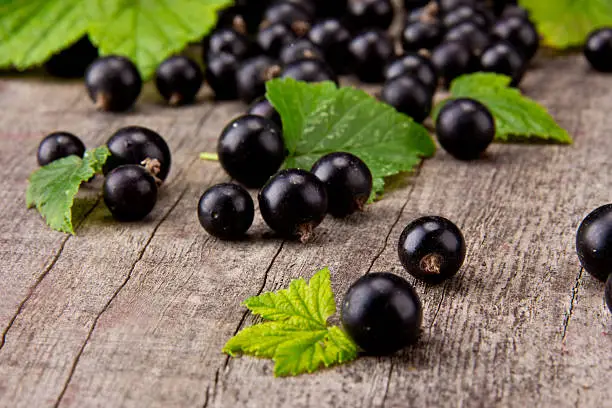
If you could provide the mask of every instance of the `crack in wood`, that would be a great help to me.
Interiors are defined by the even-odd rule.
[[[567,334],[568,327],[574,310],[574,305],[577,297],[578,291],[583,274],[585,268],[581,268],[579,273],[572,288],[572,294],[569,306],[563,322],[563,330],[562,337],[561,341],[564,346]]]

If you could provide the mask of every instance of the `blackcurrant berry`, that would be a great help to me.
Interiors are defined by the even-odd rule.
[[[399,112],[408,115],[416,122],[421,123],[428,117],[431,110],[433,95],[432,91],[417,79],[409,75],[405,74],[396,77],[390,80],[386,81],[381,91],[381,100],[392,106]]]
[[[238,69],[239,63],[238,59],[233,55],[226,53],[208,54],[205,76],[210,87],[213,91],[217,100],[233,100],[238,98],[238,94],[236,82],[236,74]]]
[[[601,28],[589,34],[584,49],[584,54],[592,67],[594,69],[601,72],[612,72],[612,28]]]
[[[221,28],[212,32],[209,37],[204,40],[204,60],[206,60],[208,55],[211,54],[228,53],[234,56],[239,60],[245,59],[255,55],[256,51],[256,47],[251,42],[248,37],[231,28]]]
[[[324,60],[324,56],[322,51],[310,41],[306,39],[301,39],[285,45],[280,52],[280,60],[284,66],[303,59],[315,59]]]
[[[252,115],[260,116],[272,120],[282,130],[282,124],[280,115],[272,105],[265,97],[261,97],[253,102],[247,110],[247,114]]]
[[[429,50],[437,46],[441,41],[443,33],[443,27],[437,20],[425,21],[408,22],[402,32],[402,44],[404,52],[411,51],[418,51],[422,49],[426,49]]]
[[[277,23],[268,26],[260,30],[257,35],[257,42],[263,52],[272,57],[277,58],[279,55],[282,48],[287,45],[293,42],[298,38],[289,26],[283,23]]]
[[[85,150],[85,146],[81,140],[76,136],[67,132],[55,132],[46,136],[39,145],[37,153],[37,161],[40,166],[44,166],[56,160],[73,155],[83,157]]]
[[[501,18],[506,19],[504,18],[515,17],[521,18],[529,21],[530,17],[530,16],[529,12],[525,9],[517,5],[509,5],[504,8],[502,13],[501,14]]]
[[[390,27],[394,17],[393,3],[389,0],[349,0],[346,15],[347,22],[350,28],[354,31],[360,31],[369,28],[378,28],[386,30]]]
[[[448,29],[465,22],[471,22],[481,29],[486,30],[490,23],[486,15],[479,11],[475,8],[468,5],[461,5],[445,14],[442,20],[443,25]]]
[[[250,103],[265,94],[265,82],[275,77],[280,73],[280,69],[271,58],[263,55],[243,61],[236,74],[235,79],[239,98],[246,103]]]
[[[486,47],[488,47],[491,42],[490,36],[480,29],[477,25],[472,22],[467,21],[457,25],[449,29],[444,38],[444,42],[456,41],[460,41],[464,42],[475,56],[479,56]]]
[[[281,130],[272,120],[260,116],[250,115],[244,115],[230,122],[223,130],[219,138],[217,149],[220,163],[230,177],[250,188],[259,188],[279,169],[285,158],[285,148]]]
[[[439,77],[444,80],[444,84],[447,88],[452,81],[459,76],[472,72],[475,64],[473,55],[468,46],[464,43],[460,41],[450,41],[443,43],[434,49],[431,56],[431,60],[437,70]]]
[[[361,33],[352,39],[349,45],[349,50],[353,66],[353,70],[360,80],[364,82],[380,82],[383,78],[383,70],[385,65],[390,61],[394,54],[394,49],[392,41],[387,34],[383,31],[375,29],[371,29]]]
[[[436,121],[436,134],[441,146],[450,154],[456,158],[463,160],[470,160],[478,158],[487,148],[494,138],[495,132],[495,124],[494,119],[488,109],[476,100],[461,98],[447,102],[440,111]]]
[[[323,51],[324,58],[336,73],[341,74],[347,72],[347,61],[349,57],[349,52],[348,47],[351,37],[347,28],[337,19],[325,19],[314,24],[308,34],[309,40]]]
[[[281,1],[289,3],[294,5],[302,9],[306,12],[308,13],[309,18],[313,18],[316,16],[317,12],[317,7],[314,0],[279,0]]]
[[[419,80],[432,92],[437,88],[438,80],[436,69],[430,59],[419,54],[410,52],[399,57],[387,65],[384,70],[384,76],[386,81],[402,75],[409,75]]]
[[[581,264],[587,272],[601,281],[605,281],[612,272],[612,204],[608,204],[600,207],[591,212],[581,223],[577,231],[576,238],[576,249]]]
[[[294,62],[284,67],[281,73],[281,78],[292,78],[300,81],[309,82],[317,82],[330,81],[338,83],[338,79],[333,71],[323,60],[306,58]]]
[[[437,0],[441,11],[445,14],[450,12],[460,6],[465,6],[465,5],[469,6],[473,8],[477,6],[477,0]]]
[[[606,282],[605,288],[605,292],[604,294],[606,303],[611,313],[612,313],[612,274],[610,274]]]
[[[192,103],[201,87],[203,80],[203,75],[201,69],[196,62],[186,57],[180,56],[173,56],[162,62],[156,71],[155,76],[155,80],[157,88],[162,97],[168,101],[170,105],[176,105]]]
[[[98,50],[90,41],[88,37],[84,36],[69,47],[53,55],[44,65],[45,70],[52,76],[63,78],[79,78],[83,77],[87,68],[98,56]]]
[[[296,2],[278,1],[267,8],[264,14],[263,25],[270,25],[279,23],[289,25],[293,25],[296,23],[302,24],[303,23],[309,24],[312,20],[313,16],[309,14],[307,10]]]
[[[389,273],[370,273],[358,279],[348,290],[343,300],[341,315],[341,320],[344,328],[349,335],[364,352],[371,355],[389,355],[417,341],[420,335],[422,320],[422,307],[419,297],[411,284],[402,277]]]
[[[539,47],[539,37],[536,29],[530,21],[519,17],[509,17],[500,20],[493,26],[492,33],[496,38],[508,41],[524,58],[527,61],[533,58]]]
[[[254,204],[252,199],[248,192],[242,187],[238,185],[230,183],[222,183],[209,188],[200,198],[198,206],[198,217],[201,225],[209,234],[221,239],[229,240],[241,238],[247,231],[253,223],[254,215]]]
[[[401,234],[398,243],[398,253],[400,261],[407,272],[416,278],[432,284],[440,283],[456,274],[464,262],[466,251],[465,239],[458,227],[446,218],[435,216],[427,216],[415,220],[407,225]]]
[[[525,64],[520,54],[516,51],[512,45],[504,41],[499,41],[486,48],[480,57],[480,70],[487,72],[493,72],[505,75],[512,78],[511,86],[518,86],[523,76],[525,69]]]
[[[107,56],[98,59],[89,66],[85,74],[85,83],[90,97],[98,109],[116,112],[125,111],[132,107],[141,92],[142,86],[142,79],[136,67],[129,59],[119,56]]]
[[[363,210],[372,192],[372,175],[367,165],[359,158],[353,154],[342,152],[336,152],[321,157],[312,167],[311,172],[316,176],[324,183],[327,190],[328,202],[328,213],[335,217],[345,217],[359,210]]]
[[[307,171],[299,169],[287,169],[279,172],[266,183],[259,193],[258,198],[260,211],[265,222],[273,230],[284,237],[297,237],[303,242],[308,241],[312,234],[313,229],[323,221],[328,207],[328,200],[325,185],[313,174]]]
[[[257,31],[262,18],[263,9],[257,9],[261,7],[258,3],[258,7],[253,7],[251,2],[251,5],[238,5],[226,8],[218,12],[217,28],[231,28],[240,33],[253,33]]]
[[[164,139],[156,132],[147,128],[138,126],[130,126],[119,129],[107,142],[107,145],[111,153],[106,162],[103,169],[104,175],[122,165],[132,164],[136,165],[140,164],[146,159],[157,159],[160,163],[160,171],[157,177],[162,180],[165,180],[170,170],[171,162],[171,156],[169,148]]]
[[[155,205],[158,191],[156,181],[152,174],[142,166],[136,165],[124,165],[116,168],[106,175],[103,188],[103,193],[104,201],[114,218],[121,221],[135,221],[143,219],[151,212]]]

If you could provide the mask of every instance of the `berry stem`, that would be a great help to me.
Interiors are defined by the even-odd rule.
[[[158,187],[162,185],[163,181],[159,178],[157,176],[161,171],[161,163],[160,161],[156,159],[147,158],[141,162],[141,164],[154,178]]]

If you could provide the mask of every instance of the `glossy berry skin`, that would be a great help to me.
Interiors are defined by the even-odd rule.
[[[157,89],[164,99],[171,105],[179,105],[192,103],[201,87],[204,78],[201,70],[196,62],[186,57],[180,56],[173,56],[162,62],[156,71],[155,76],[155,81]]]
[[[52,76],[63,78],[80,78],[84,76],[87,68],[98,56],[98,50],[90,41],[88,37],[84,36],[69,47],[53,55],[49,59],[44,65],[45,70]]]
[[[246,103],[250,103],[265,94],[265,82],[274,77],[276,70],[280,71],[274,60],[267,56],[261,55],[242,62],[236,74],[235,79],[239,98]]]
[[[280,128],[271,120],[260,116],[250,115],[244,115],[230,122],[223,130],[218,140],[217,151],[220,163],[229,176],[249,188],[259,188],[279,169],[285,157],[285,148]]]
[[[261,97],[253,102],[249,107],[246,114],[260,116],[272,120],[282,130],[282,124],[280,115],[272,105],[265,97]]]
[[[576,236],[576,249],[581,264],[586,271],[599,280],[605,281],[612,272],[612,204],[606,204],[596,209],[586,216],[579,226]]]
[[[124,165],[116,168],[106,175],[103,188],[103,193],[104,201],[114,218],[120,221],[137,221],[142,219],[148,215],[154,207],[157,199],[157,185],[155,179],[144,167],[137,165]]]
[[[501,14],[501,18],[518,17],[527,20],[529,20],[530,16],[529,12],[525,9],[517,5],[507,5],[503,10]]]
[[[297,37],[293,30],[287,25],[283,23],[275,23],[260,30],[257,35],[257,43],[264,53],[272,57],[276,58],[279,56],[281,49],[292,42],[296,41]]]
[[[449,102],[441,109],[436,121],[436,132],[439,143],[451,155],[460,160],[472,160],[481,156],[493,140],[495,133],[495,122],[489,110],[482,104],[472,99],[460,98]]]
[[[437,0],[439,7],[441,12],[445,14],[450,12],[460,6],[465,5],[469,6],[473,8],[477,6],[477,0]]]
[[[156,132],[147,128],[138,126],[129,126],[118,130],[107,142],[107,146],[111,152],[111,156],[107,160],[103,169],[105,175],[112,170],[122,165],[132,164],[137,165],[141,164],[145,159],[157,159],[160,163],[160,171],[157,177],[162,180],[165,180],[169,172],[171,164],[171,156],[169,148],[164,139]]]
[[[314,24],[308,34],[308,39],[323,52],[324,58],[336,73],[341,74],[347,72],[347,61],[349,57],[349,53],[348,46],[351,39],[350,31],[337,19],[324,19]]]
[[[610,274],[606,282],[604,294],[606,303],[611,313],[612,313],[612,274]]]
[[[386,82],[381,91],[381,100],[392,106],[399,112],[407,115],[413,118],[415,122],[421,123],[428,117],[431,110],[433,94],[424,84],[414,77],[405,74],[394,78]]]
[[[487,72],[494,72],[508,76],[512,79],[511,86],[518,86],[523,76],[525,69],[525,64],[520,54],[508,43],[504,41],[500,41],[493,44],[484,50],[480,57],[480,70]]]
[[[317,6],[314,0],[278,0],[288,3],[290,3],[302,9],[306,12],[309,18],[313,18],[316,16],[317,10]]]
[[[422,56],[417,53],[409,52],[399,57],[387,65],[384,70],[384,77],[386,81],[402,75],[409,75],[414,77],[420,81],[429,89],[433,92],[438,87],[438,76],[435,67],[429,58]]]
[[[256,49],[247,36],[234,30],[235,29],[224,27],[226,28],[220,28],[212,32],[204,41],[204,60],[207,59],[208,54],[228,53],[234,56],[239,60],[245,59],[255,54]]]
[[[430,50],[438,45],[442,39],[443,31],[443,27],[438,21],[434,20],[435,21],[421,21],[409,22],[404,28],[402,32],[402,44],[404,52],[413,51],[418,51],[422,49]]]
[[[474,71],[474,58],[472,53],[467,45],[460,41],[449,41],[441,44],[432,51],[431,60],[437,70],[439,77],[443,79],[444,84],[447,88],[454,78]]]
[[[486,47],[488,47],[491,42],[490,36],[479,28],[475,23],[468,21],[452,27],[446,34],[443,41],[463,41],[474,55],[479,56]]]
[[[341,319],[344,329],[355,342],[367,355],[390,355],[417,341],[420,335],[422,320],[422,306],[419,298],[411,283],[396,274],[384,273],[370,273],[358,279],[348,290],[343,300],[341,312]]]
[[[394,11],[392,2],[389,0],[349,0],[346,12],[346,19],[350,28],[354,31],[358,31],[369,28],[379,28],[385,30],[389,28],[394,18]]]
[[[433,284],[438,284],[454,276],[463,264],[466,253],[466,247],[464,238],[458,227],[446,218],[435,216],[427,216],[415,220],[407,225],[401,234],[398,243],[398,253],[400,261],[407,272],[418,279]]]
[[[234,100],[238,98],[238,92],[236,82],[236,74],[239,66],[239,62],[237,58],[229,53],[223,53],[216,54],[208,54],[206,68],[206,79],[208,84],[213,91],[216,100]]]
[[[386,33],[380,30],[371,29],[363,32],[354,37],[349,44],[350,57],[353,70],[359,79],[364,82],[375,83],[383,80],[383,71],[384,67],[394,55],[394,49],[392,41]]]
[[[367,165],[358,157],[349,153],[341,152],[337,152],[328,154],[320,158],[312,167],[311,172],[324,183],[327,190],[328,202],[328,213],[335,217],[345,217],[359,210],[362,210],[370,197],[372,190],[372,175]]]
[[[224,240],[232,240],[242,238],[252,224],[254,217],[254,204],[252,199],[248,192],[242,187],[236,184],[228,183],[222,183],[214,186],[205,191],[199,200],[198,209],[198,219],[203,228],[211,235]]]
[[[281,73],[281,78],[292,78],[300,81],[309,82],[315,82],[330,81],[338,83],[338,79],[333,71],[323,60],[317,59],[306,58],[294,62],[284,67]]]
[[[142,87],[142,79],[135,65],[127,58],[120,56],[107,56],[98,59],[89,66],[85,74],[85,82],[88,93],[91,99],[96,105],[98,109],[106,111],[117,112],[125,111],[129,109],[133,106],[141,91]]]
[[[296,237],[304,243],[310,239],[313,229],[322,222],[327,212],[328,200],[325,185],[313,174],[307,171],[299,169],[287,169],[279,172],[266,183],[259,193],[258,198],[260,211],[264,220],[269,227],[282,236],[290,238]]]
[[[496,38],[504,40],[512,44],[515,48],[523,57],[527,61],[533,58],[539,47],[539,37],[537,31],[532,23],[528,20],[518,17],[510,17],[499,20],[493,27],[491,32]]]
[[[302,59],[315,59],[324,60],[324,56],[322,51],[310,41],[306,39],[300,39],[291,43],[284,45],[280,52],[280,60],[283,65],[287,65]]]
[[[37,161],[40,166],[44,166],[56,160],[73,155],[83,157],[85,150],[85,146],[81,140],[76,136],[67,132],[55,132],[46,136],[39,145],[37,153]]]
[[[443,16],[442,23],[448,29],[465,22],[471,22],[481,29],[486,30],[489,25],[489,20],[485,15],[473,7],[466,5],[461,5],[456,8],[451,10]]]
[[[612,72],[612,28],[601,28],[589,34],[584,49],[584,54],[593,69],[602,72]]]
[[[291,25],[297,22],[302,23],[309,23],[313,17],[304,7],[295,3],[286,1],[278,1],[267,8],[264,14],[263,25],[268,25],[280,23],[284,24]]]

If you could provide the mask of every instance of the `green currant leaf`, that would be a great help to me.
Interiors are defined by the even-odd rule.
[[[31,174],[26,194],[26,203],[28,208],[36,207],[51,228],[58,231],[74,234],[72,222],[72,207],[74,203],[74,199],[82,182],[89,180],[95,174],[100,172],[110,152],[106,146],[102,146],[95,149],[87,150],[83,158],[74,155],[54,161]]]
[[[448,100],[459,98],[469,98],[477,100],[487,106],[495,119],[496,129],[495,140],[499,142],[518,141],[544,141],[568,144],[573,142],[567,131],[558,125],[546,109],[533,100],[521,94],[518,89],[509,87],[511,79],[507,76],[490,73],[476,73],[459,77],[451,83],[450,91],[451,97],[437,105],[432,114],[434,121],[442,107]]]
[[[328,326],[327,319],[335,313],[336,309],[331,286],[329,269],[325,268],[314,275],[307,284],[302,278],[292,281],[288,289],[267,293],[247,299],[244,303],[250,310],[268,321],[245,328],[227,342],[222,351],[231,356],[242,354],[273,359],[275,363],[274,372],[276,376],[296,375],[307,372],[311,373],[323,366],[327,367],[348,362],[356,358],[358,351],[357,347],[344,331],[335,326]]]
[[[425,128],[407,116],[399,113],[392,107],[375,99],[363,91],[350,87],[337,88],[332,82],[309,84],[288,78],[268,81],[266,96],[281,116],[284,136],[289,155],[284,166],[308,169],[323,155],[334,152],[349,152],[361,158],[371,170],[374,181],[373,193],[382,193],[384,186],[384,178],[401,172],[410,171],[419,164],[422,158],[432,156],[435,152],[436,146]]]
[[[566,48],[583,45],[590,32],[597,28],[612,25],[612,0],[557,0],[553,1],[547,0],[520,0],[521,5],[529,10],[532,20],[536,23],[538,30],[543,37],[546,45],[556,48]]]

